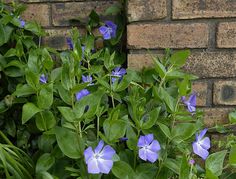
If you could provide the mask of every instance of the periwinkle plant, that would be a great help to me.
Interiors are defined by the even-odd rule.
[[[0,104],[2,118],[7,120],[2,128],[10,134],[11,138],[16,137],[12,129],[15,125],[18,130],[15,143],[26,150],[35,163],[35,170],[30,162],[30,173],[21,166],[22,172],[17,165],[11,166],[7,160],[7,166],[11,174],[15,172],[14,178],[61,178],[104,179],[124,178],[137,179],[153,179],[178,178],[182,179],[203,178],[215,178],[229,175],[231,170],[236,164],[235,155],[236,147],[235,143],[231,142],[232,148],[228,156],[226,149],[213,154],[210,147],[214,144],[206,134],[213,129],[205,129],[202,119],[202,112],[196,106],[197,95],[191,91],[191,81],[197,79],[196,76],[182,72],[182,68],[190,54],[189,50],[183,50],[175,52],[167,49],[161,58],[149,54],[153,59],[153,67],[135,71],[124,67],[125,55],[121,48],[122,33],[125,28],[124,10],[116,4],[105,13],[120,16],[112,21],[101,21],[94,11],[90,14],[86,28],[88,32],[82,37],[76,27],[72,29],[71,36],[67,38],[68,50],[61,52],[45,47],[40,43],[36,44],[28,35],[30,30],[40,37],[43,33],[39,27],[29,22],[20,23],[18,12],[7,25],[6,29],[16,28],[13,32],[12,39],[6,42],[0,38],[0,59],[5,63],[1,63],[1,74],[9,83],[3,90],[10,90],[1,94],[4,98]],[[10,108],[22,109],[22,113],[8,112]],[[4,17],[0,14],[1,19],[11,19],[11,13],[6,13]],[[97,48],[96,43],[102,39],[104,46]],[[9,49],[11,41],[15,41],[16,47]],[[224,159],[229,156],[229,164],[224,166]],[[93,28],[99,29],[100,34],[94,33]],[[4,163],[6,158],[2,158],[3,163],[0,168],[5,168]],[[20,114],[22,117],[22,124],[18,122]],[[16,65],[13,71],[8,66]],[[15,115],[17,123],[11,121]],[[53,60],[52,56],[57,56],[57,61]],[[26,32],[22,39],[18,37]],[[12,94],[5,97],[3,94]],[[9,130],[10,123],[13,127]],[[10,34],[3,34],[7,37]],[[14,85],[9,82],[14,81]]]

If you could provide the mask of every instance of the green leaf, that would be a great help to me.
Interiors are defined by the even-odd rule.
[[[205,166],[206,170],[207,170],[211,171],[209,172],[216,176],[220,176],[222,174],[224,161],[225,157],[227,153],[227,150],[222,150],[224,151],[217,152],[210,155],[208,157],[206,160],[206,162]],[[208,177],[208,172],[206,172],[206,176]]]
[[[136,174],[135,179],[151,179],[155,177],[156,173],[156,172],[158,169],[155,165],[148,163],[143,163],[139,165],[138,165],[136,169]]]
[[[56,127],[55,130],[57,142],[59,146],[59,147],[64,154],[70,158],[75,159],[77,159],[81,157],[84,149],[84,144],[83,139],[78,136],[78,133],[76,133],[68,129],[60,127]]]
[[[152,127],[154,125],[155,125],[156,122],[159,116],[159,115],[161,108],[162,107],[157,107],[159,108],[156,108],[148,113],[148,115],[147,113],[148,117],[147,121],[145,121],[142,125],[141,123],[141,128],[144,129],[148,129]]]
[[[160,77],[163,79],[166,74],[167,73],[165,68],[164,65],[159,62],[159,60],[153,57],[154,65],[155,65],[154,68],[155,69],[158,74],[159,72]]]
[[[61,113],[62,115],[65,119],[66,120],[69,122],[74,122],[76,118],[76,117],[73,111],[70,107],[58,107],[58,109]]]
[[[189,164],[186,156],[183,156],[181,164],[180,171],[179,179],[185,179],[189,178],[190,172],[190,165]]]
[[[52,128],[56,125],[56,120],[52,112],[50,111],[43,111],[39,113],[36,116],[36,125],[38,129],[42,131],[46,131]]]
[[[71,79],[70,74],[71,73],[69,63],[64,63],[62,67],[61,82],[62,86],[67,90],[70,90],[72,87],[72,83]]]
[[[21,85],[23,84],[19,84],[18,86],[17,84],[16,91],[12,94],[18,97],[27,96],[33,94],[35,94],[35,90],[27,84]]]
[[[60,84],[62,83],[58,83],[56,86],[56,88],[58,91],[61,98],[66,104],[71,105],[72,101],[72,99],[68,90],[64,89],[62,85]]]
[[[229,156],[229,164],[235,167],[236,167],[236,145],[233,145],[231,148]]]
[[[172,131],[172,138],[177,138],[181,140],[185,140],[189,138],[194,135],[199,128],[199,126],[195,123],[180,123],[176,124]]]
[[[175,106],[176,100],[165,90],[161,87],[160,90],[160,94],[159,94],[162,98],[169,109],[171,113],[172,111],[172,113],[175,112]]]
[[[112,168],[112,172],[117,178],[121,179],[130,178],[130,179],[134,178],[135,174],[133,170],[130,165],[123,161],[118,161],[116,162],[115,162]]]
[[[116,15],[121,12],[122,8],[122,5],[120,3],[116,4],[118,3],[114,4],[106,9],[105,14],[105,16],[112,15]]]
[[[42,110],[38,108],[35,104],[31,103],[26,103],[25,105],[24,103],[22,114],[22,124],[24,124],[36,114],[39,112],[43,111]]]
[[[234,112],[231,112],[228,114],[229,120],[231,124],[235,124],[236,122],[236,111],[232,111]]]
[[[45,47],[42,51],[42,58],[43,66],[46,68],[44,69],[51,70],[53,67],[53,61],[51,56],[46,48]]]
[[[190,50],[184,50],[176,52],[172,55],[171,56],[170,61],[172,65],[180,67],[184,65],[186,62],[186,61],[190,54]]]
[[[168,158],[164,161],[164,165],[175,173],[178,174],[179,174],[180,170],[180,162],[182,162],[175,159]]]
[[[36,174],[36,179],[55,179],[51,174],[45,171],[37,173]]]
[[[49,170],[53,165],[55,163],[55,159],[52,155],[48,153],[43,153],[45,154],[41,155],[37,161],[36,166],[36,173]]]
[[[156,123],[159,125],[159,126],[161,130],[165,135],[167,137],[170,139],[171,139],[171,133],[169,128],[165,125],[159,122]]]
[[[49,109],[53,102],[53,83],[49,83],[51,84],[44,85],[40,91],[38,96],[38,100],[37,103],[40,108],[45,109]]]

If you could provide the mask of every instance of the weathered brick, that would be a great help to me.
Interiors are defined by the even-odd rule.
[[[159,19],[163,18],[167,16],[167,7],[166,0],[145,0],[147,1],[139,0],[129,0],[128,3],[128,10],[127,14],[129,22],[135,21],[146,20],[152,20]]]
[[[231,52],[226,53],[224,52],[207,52],[203,51],[205,52],[193,52],[189,58],[188,59],[186,64],[183,69],[188,72],[196,75],[202,78],[210,77],[236,77],[236,54]],[[128,57],[128,64],[129,68],[140,70],[144,67],[151,67],[153,63],[152,62],[151,56],[146,54],[129,54]]]
[[[117,2],[115,1],[87,1],[85,2],[80,2],[60,3],[56,3],[52,4],[52,15],[53,25],[56,26],[66,26],[70,25],[70,20],[73,19],[77,19],[84,20],[88,18],[88,16],[92,10],[94,10],[99,14],[101,14],[105,12],[105,10],[113,4]]]
[[[23,13],[22,18],[22,19],[26,20],[35,21],[42,25],[43,26],[50,26],[50,8],[48,4],[28,4],[27,7],[26,11]]]
[[[43,45],[45,45],[50,47],[55,48],[58,50],[63,50],[68,49],[68,46],[66,41],[66,37],[69,37],[70,36],[70,32],[69,29],[49,29],[45,31],[48,33],[48,36],[43,38],[42,41]]]
[[[201,0],[172,0],[173,4],[172,9],[173,19],[184,19],[203,18],[217,18],[232,17],[236,17],[236,2],[231,0],[209,0],[205,1]]]
[[[212,127],[216,125],[217,124],[227,124],[229,122],[228,117],[228,113],[234,109],[232,108],[203,108],[204,116],[204,123],[206,127]]]
[[[193,81],[192,87],[192,91],[196,93],[197,97],[197,106],[206,106],[207,104],[208,87],[208,86],[207,82],[203,82],[195,81],[194,83]]]
[[[236,81],[231,81],[221,80],[214,83],[214,96],[213,100],[215,105],[236,105]]]
[[[217,38],[217,47],[222,48],[236,48],[236,22],[224,22],[226,23],[221,23],[218,25]]]
[[[127,34],[128,48],[132,49],[149,48],[178,48],[205,48],[208,46],[208,42],[209,34],[208,25],[203,23],[181,24],[180,23],[176,24],[157,24],[151,23],[153,24],[134,24],[128,25]]]

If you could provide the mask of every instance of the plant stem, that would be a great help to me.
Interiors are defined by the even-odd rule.
[[[78,123],[79,131],[79,135],[81,139],[82,137],[82,133],[81,126],[81,122]]]
[[[7,144],[12,145],[13,145],[10,140],[6,137],[4,133],[0,130],[0,136],[5,140]]]
[[[97,142],[99,139],[99,128],[100,122],[100,118],[101,117],[97,116]]]

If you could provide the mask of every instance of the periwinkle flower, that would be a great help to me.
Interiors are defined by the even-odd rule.
[[[121,79],[123,76],[124,75],[126,74],[126,69],[120,67],[116,67],[112,72],[112,76],[116,76],[114,77],[112,77],[112,83],[114,83],[117,79],[117,78]]]
[[[104,39],[107,40],[111,39],[112,38],[116,37],[116,35],[117,25],[115,24],[111,21],[105,21],[105,25],[100,27],[99,30],[101,34],[102,34]]]
[[[25,21],[20,18],[19,17],[20,27],[23,28],[24,28],[26,23],[25,22]]]
[[[151,161],[149,162],[154,163],[158,158],[158,151],[162,150],[161,149],[159,142],[156,140],[154,140],[154,138],[153,134],[148,134],[144,136],[140,136],[137,146],[139,147],[139,156],[142,160],[147,161]]]
[[[116,152],[115,151],[111,146],[107,145],[104,148],[104,142],[101,140],[98,145],[93,151],[92,147],[88,147],[84,152],[85,161],[87,165],[88,174],[89,173],[94,174],[105,173],[103,174],[108,174],[112,168],[113,164],[112,158]]]
[[[128,140],[128,138],[126,137],[121,137],[123,138],[119,138],[120,143],[121,142],[124,142]]]
[[[92,81],[92,77],[90,75],[86,76],[82,75],[82,81],[85,83],[89,83],[89,85],[93,85]]]
[[[190,159],[188,163],[191,165],[194,165],[195,164],[195,160],[194,159]]]
[[[207,158],[209,154],[208,150],[210,147],[210,141],[209,137],[204,137],[205,133],[206,135],[207,129],[202,130],[199,134],[200,135],[196,134],[196,141],[192,143],[193,151],[196,155],[200,156],[203,160],[207,160],[205,159]]]
[[[72,51],[74,47],[73,46],[72,39],[69,37],[67,37],[66,40],[67,44]]]
[[[189,112],[192,113],[196,111],[196,94],[191,94],[188,100],[187,100],[185,96],[182,96],[181,98],[182,102],[186,105]]]
[[[86,89],[82,89],[84,90],[80,90],[80,91],[76,93],[76,100],[78,101],[82,99],[84,97],[90,94],[90,92]]]
[[[39,81],[42,83],[46,84],[48,79],[46,75],[44,74],[43,73],[40,77]]]

